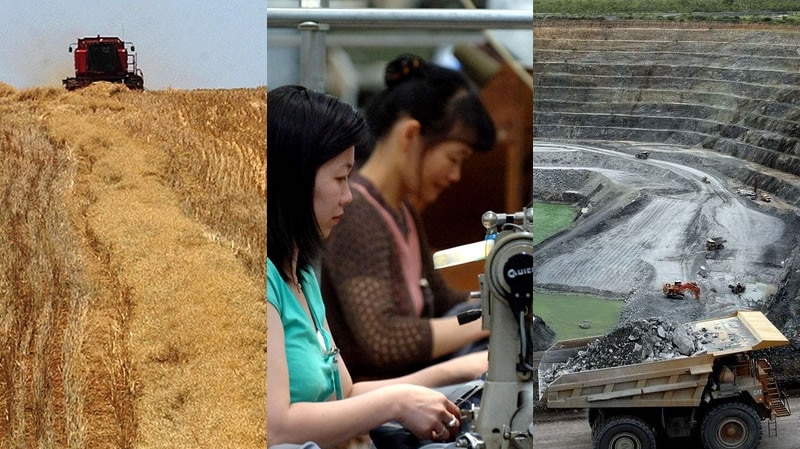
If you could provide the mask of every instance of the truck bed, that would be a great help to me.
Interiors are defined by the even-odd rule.
[[[693,330],[705,332],[709,337],[704,342],[706,352],[694,356],[652,361],[644,363],[562,374],[548,384],[543,381],[542,373],[559,363],[563,363],[587,347],[590,342],[602,336],[557,342],[545,352],[540,363],[540,399],[546,402],[548,408],[628,407],[695,406],[699,404],[715,359],[721,356],[789,344],[786,338],[761,312],[739,311],[729,317],[687,323]]]

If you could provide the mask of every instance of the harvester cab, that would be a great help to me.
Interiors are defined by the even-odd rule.
[[[70,91],[85,87],[95,82],[102,81],[125,84],[130,90],[144,90],[144,83],[142,71],[137,67],[137,59],[134,45],[129,42],[125,42],[118,38],[98,35],[94,37],[87,37],[81,38],[69,46],[68,51],[74,55],[75,76],[62,80],[64,87]]]
[[[445,393],[461,410],[461,428],[454,441],[447,443],[417,440],[408,430],[391,423],[374,430],[370,434],[376,449],[533,449],[533,386],[535,369],[533,361],[533,258],[532,209],[528,208],[522,212],[507,214],[486,212],[481,219],[486,231],[483,254],[476,255],[473,249],[480,245],[466,245],[448,253],[446,258],[434,256],[435,268],[485,259],[485,271],[478,276],[481,291],[472,293],[472,297],[482,299],[480,308],[460,314],[458,318],[462,324],[479,318],[483,319],[483,328],[491,330],[489,341],[489,370],[481,379],[449,388]]]

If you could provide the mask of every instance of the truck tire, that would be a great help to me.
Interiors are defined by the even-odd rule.
[[[656,449],[656,438],[655,433],[651,426],[642,419],[632,416],[615,416],[601,422],[598,422],[593,436],[593,449]]]
[[[757,449],[760,443],[762,432],[761,420],[753,407],[741,402],[727,402],[713,406],[705,416],[700,431],[700,436],[705,449]]]

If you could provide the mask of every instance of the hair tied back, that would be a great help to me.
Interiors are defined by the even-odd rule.
[[[387,87],[393,87],[407,80],[414,78],[423,78],[423,68],[426,62],[420,57],[415,55],[407,54],[398,57],[389,63],[386,68],[384,80]]]

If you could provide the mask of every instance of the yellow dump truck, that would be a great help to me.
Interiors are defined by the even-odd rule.
[[[776,418],[790,415],[788,401],[776,384],[768,359],[758,356],[754,351],[788,344],[788,340],[761,312],[740,311],[728,317],[687,323],[692,330],[710,336],[704,343],[706,350],[703,354],[636,364],[560,374],[547,383],[541,374],[553,369],[587,348],[590,342],[600,337],[585,338],[558,342],[545,352],[540,363],[540,400],[550,409],[587,408],[594,449],[655,449],[658,444],[669,447],[668,439],[678,437],[698,437],[706,449],[756,449],[762,437],[762,420],[768,420],[768,432],[777,431]]]

